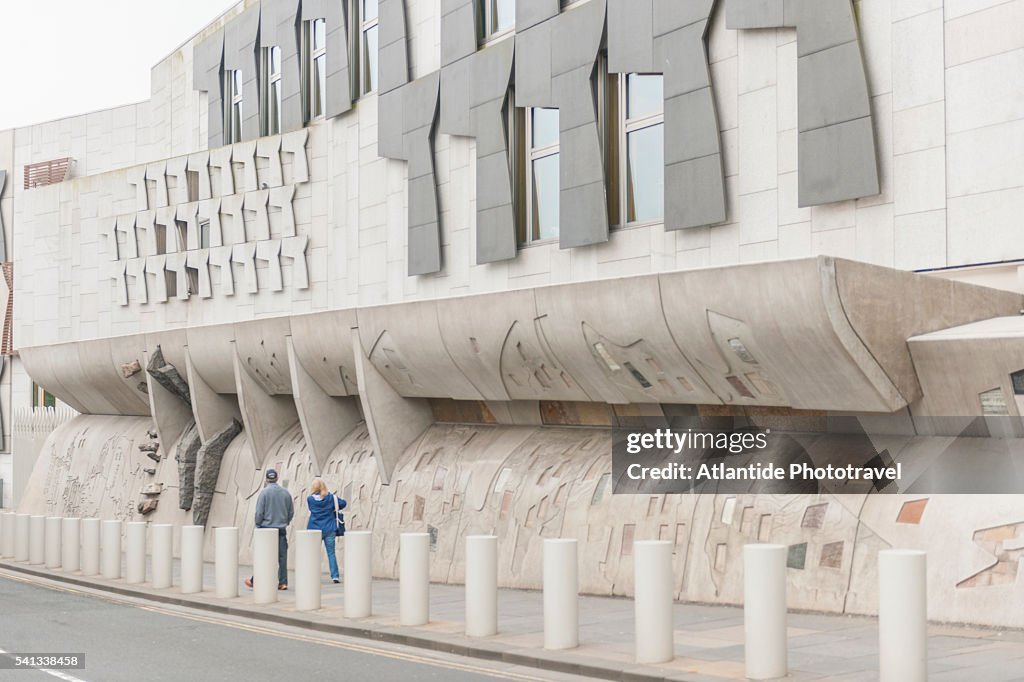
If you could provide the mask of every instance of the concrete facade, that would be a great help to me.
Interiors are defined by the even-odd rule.
[[[724,0],[697,3],[518,0],[514,27],[483,40],[474,2],[389,0],[380,2],[377,92],[363,92],[362,24],[346,2],[245,0],[154,67],[150,101],[0,134],[0,171],[9,170],[0,205],[14,267],[16,361],[5,376],[0,405],[28,408],[32,380],[84,415],[46,441],[21,510],[137,518],[140,501],[160,499],[151,519],[190,524],[194,514],[173,498],[197,444],[215,442],[237,420],[244,428],[204,478],[210,525],[252,524],[248,501],[268,464],[285,471],[298,501],[310,476],[323,472],[356,503],[356,525],[397,540],[397,529],[433,528],[445,556],[432,563],[435,580],[461,580],[455,548],[464,532],[501,532],[509,565],[529,567],[502,576],[505,584],[533,588],[541,537],[578,537],[588,562],[587,591],[624,594],[632,539],[675,539],[681,599],[736,601],[741,543],[758,538],[820,553],[816,570],[790,574],[804,608],[868,613],[871,551],[898,544],[945,550],[931,529],[940,527],[975,554],[942,569],[929,589],[944,604],[939,619],[1021,626],[995,607],[1024,588],[983,577],[988,529],[1024,534],[1024,497],[999,498],[998,511],[951,497],[869,500],[855,511],[849,499],[606,498],[609,415],[784,414],[819,420],[851,414],[903,414],[914,437],[960,436],[962,425],[922,427],[926,418],[980,416],[982,394],[998,388],[1011,418],[1024,415],[1012,385],[1017,331],[951,377],[949,358],[971,359],[970,342],[999,335],[1024,306],[1024,233],[1019,229],[1024,194],[1024,86],[1015,78],[1024,57],[1024,1]],[[624,225],[609,207],[612,182],[606,73],[663,73],[665,218]],[[516,231],[524,211],[512,109],[559,108],[559,237],[520,243]],[[327,19],[327,116],[306,121],[298,21]],[[282,46],[282,133],[260,137],[260,46]],[[242,71],[244,113],[239,143],[224,144],[223,69]],[[75,159],[70,180],[23,189],[24,166],[65,156]],[[395,546],[382,546],[374,570],[393,575]],[[104,469],[104,492],[77,488],[96,469]],[[588,519],[571,518],[575,498],[592,500]],[[725,342],[740,337],[755,360],[746,360]],[[483,512],[481,526],[461,521],[463,508]],[[554,487],[549,478],[583,481],[579,489]],[[137,448],[159,442],[156,458]],[[152,483],[169,494],[140,492]]]

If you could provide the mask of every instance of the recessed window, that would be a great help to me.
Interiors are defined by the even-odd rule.
[[[496,37],[506,34],[514,28],[515,22],[515,0],[480,0],[479,4],[480,12],[481,42],[485,43]]]
[[[356,0],[359,4],[359,67],[359,86],[360,94],[364,94],[377,91],[378,61],[378,0]]]
[[[210,230],[210,220],[204,220],[199,223],[199,248],[205,249],[211,247]]]
[[[625,103],[621,126],[626,152],[622,159],[621,177],[625,178],[622,223],[642,223],[662,220],[664,213],[664,110],[663,79],[662,75],[629,74],[621,79],[622,85],[621,96]]]
[[[225,145],[241,141],[241,133],[243,97],[242,70],[225,70],[223,75],[224,79],[223,87],[225,108],[224,127],[224,137]]]
[[[324,116],[326,109],[326,20],[321,18],[303,22],[302,45],[302,74],[306,120],[310,121]]]
[[[273,135],[281,133],[281,104],[282,100],[281,81],[281,46],[262,47],[262,68],[261,72],[263,80],[261,89],[262,97],[261,107],[262,115],[262,135]]]
[[[521,221],[519,241],[524,244],[558,238],[559,234],[560,196],[560,146],[559,111],[555,109],[539,108],[525,109],[525,129],[522,136],[522,160],[523,172],[518,174],[525,192],[520,203],[525,209],[525,220]]]

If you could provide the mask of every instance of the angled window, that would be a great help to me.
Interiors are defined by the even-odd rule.
[[[523,110],[523,125],[519,126],[521,134],[516,145],[518,160],[515,176],[518,189],[516,203],[522,213],[519,223],[519,242],[524,245],[559,238],[560,189],[559,169],[559,113],[558,109],[529,108]]]
[[[281,46],[262,47],[261,74],[261,132],[263,136],[279,134],[281,130],[281,103],[282,99],[281,84]]]
[[[358,95],[377,91],[378,59],[378,0],[354,0],[357,6],[358,23],[356,22],[358,33],[356,42],[358,46],[357,57],[355,61],[358,65]]]
[[[242,95],[243,89],[242,74],[241,70],[224,70],[223,75],[224,81],[223,86],[225,111],[224,116],[224,143],[229,144],[241,141],[241,128],[243,99]]]
[[[326,20],[321,18],[303,22],[302,29],[302,75],[305,115],[307,122],[324,116],[326,109]]]
[[[480,28],[480,43],[487,43],[493,39],[511,32],[515,24],[515,0],[478,0],[478,24]]]
[[[199,222],[198,226],[199,230],[199,248],[203,249],[210,248],[211,244],[210,231],[210,221],[207,219]]]
[[[609,77],[608,81],[612,96],[608,98],[607,120],[615,123],[607,129],[607,163],[609,179],[609,212],[612,223],[622,225],[663,221],[664,211],[664,115],[663,76],[636,73]]]

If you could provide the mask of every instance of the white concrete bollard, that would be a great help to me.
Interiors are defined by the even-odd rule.
[[[674,637],[672,543],[667,541],[636,541],[634,545],[634,583],[636,662],[640,664],[656,664],[671,661],[674,657]]]
[[[129,522],[127,524],[125,541],[126,565],[125,577],[126,583],[133,584],[144,583],[146,574],[146,540],[147,522]]]
[[[760,544],[749,544],[744,547],[744,591],[743,596],[744,612],[746,675],[750,680],[759,680],[786,677],[788,673],[786,584],[787,547],[782,545]]]
[[[879,600],[880,682],[924,682],[927,678],[927,584],[926,555],[925,551],[905,550],[885,550],[879,552]]]
[[[46,527],[45,523],[46,517],[41,515],[30,515],[29,542],[29,563],[33,565],[40,565],[44,564],[45,558],[45,533]]]
[[[29,563],[33,565],[42,565],[45,561],[45,545],[46,517],[42,515],[32,515],[30,518],[29,541]]]
[[[79,570],[80,566],[80,557],[81,553],[80,536],[81,520],[78,518],[62,518],[61,547],[61,567],[64,572],[74,572]]]
[[[0,538],[0,556],[7,558],[13,558],[15,551],[15,512],[4,512],[0,518],[0,533],[2,533],[2,538]]]
[[[15,521],[15,546],[14,557],[16,561],[23,562],[27,562],[30,557],[30,515],[26,514],[16,514]]]
[[[216,594],[218,598],[226,599],[238,597],[239,590],[238,583],[238,527],[222,527],[215,530],[215,548]]]
[[[102,522],[102,577],[111,580],[120,578],[122,565],[121,542],[121,522],[116,520],[107,520]]]
[[[154,524],[151,531],[152,539],[151,559],[152,563],[152,587],[158,589],[170,588],[173,583],[173,524]]]
[[[430,535],[426,533],[401,533],[400,538],[400,624],[406,626],[416,626],[428,624],[429,619],[429,565]]]
[[[47,517],[45,520],[45,540],[44,559],[45,567],[51,569],[56,569],[60,567],[61,563],[61,553],[62,519],[59,517]]]
[[[468,637],[485,637],[497,634],[498,629],[497,562],[497,536],[466,536],[465,613],[465,632]]]
[[[321,560],[322,534],[321,530],[298,530],[295,535],[296,550],[295,555],[296,566],[295,571],[295,608],[299,611],[310,611],[319,609],[321,605],[321,575],[320,566]]]
[[[101,521],[97,518],[86,518],[81,521],[82,544],[81,549],[81,571],[84,576],[93,576],[99,574],[101,562]]]
[[[269,604],[277,601],[278,595],[278,528],[260,528],[254,530],[253,551],[253,562],[254,604]]]
[[[558,650],[575,648],[579,645],[578,584],[578,558],[577,539],[545,539],[544,544],[543,563],[544,633],[545,649]]]
[[[344,537],[344,609],[346,618],[362,618],[370,616],[372,611],[372,531],[348,531]]]
[[[204,526],[189,525],[181,528],[181,594],[188,594],[200,593],[203,589],[203,552]]]

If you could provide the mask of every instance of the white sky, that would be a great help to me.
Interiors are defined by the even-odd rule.
[[[0,130],[36,123],[149,99],[151,68],[239,0],[0,0],[0,110]]]

